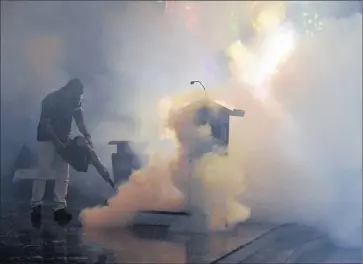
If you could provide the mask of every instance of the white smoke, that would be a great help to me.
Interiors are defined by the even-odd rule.
[[[233,136],[231,140],[231,148],[239,148],[244,152],[243,159],[248,177],[247,189],[244,200],[252,207],[252,218],[280,222],[293,221],[317,227],[327,232],[334,241],[341,245],[350,246],[361,246],[362,220],[361,199],[362,187],[362,130],[361,126],[362,88],[362,18],[360,14],[349,18],[326,21],[324,30],[313,37],[301,36],[292,56],[279,70],[269,85],[270,101],[260,102],[256,101],[239,86],[232,88],[224,96],[226,100],[233,101],[248,110],[242,126],[232,125]],[[233,93],[233,98],[228,95]]]

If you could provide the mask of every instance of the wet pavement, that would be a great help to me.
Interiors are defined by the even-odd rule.
[[[273,225],[250,224],[249,228],[237,228],[231,231],[208,234],[171,234],[166,227],[156,226],[136,226],[128,229],[84,230],[78,220],[73,220],[67,227],[61,227],[53,222],[51,208],[45,208],[41,229],[36,229],[31,226],[29,220],[29,210],[23,206],[22,210],[11,209],[3,213],[1,224],[1,243],[0,250],[2,263],[116,263],[210,263],[236,248],[242,243],[246,243],[272,229]],[[77,215],[76,210],[72,214]]]
[[[42,226],[39,230],[31,227],[29,220],[29,210],[26,205],[10,206],[2,210],[0,238],[0,263],[57,263],[108,264],[131,263],[361,263],[362,257],[361,250],[345,249],[338,249],[333,246],[326,237],[313,229],[295,224],[277,225],[257,223],[244,223],[232,230],[208,234],[170,233],[166,227],[156,226],[137,226],[126,229],[115,228],[106,230],[86,230],[82,228],[80,222],[75,219],[67,227],[60,227],[52,221],[52,213],[51,208],[45,208]],[[73,214],[77,215],[78,211],[74,209]]]

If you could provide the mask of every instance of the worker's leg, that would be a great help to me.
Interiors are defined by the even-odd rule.
[[[60,155],[56,155],[55,162],[55,168],[57,175],[56,175],[54,191],[54,199],[55,205],[54,209],[57,210],[64,208],[68,207],[67,206],[66,198],[68,189],[70,175],[69,174],[69,164],[63,160],[61,156]]]
[[[54,211],[54,220],[60,224],[65,225],[69,223],[72,219],[72,215],[67,210],[67,205],[66,198],[68,189],[69,179],[70,174],[69,173],[69,164],[63,160],[61,156],[57,154],[55,162],[55,168],[57,173],[55,181],[54,194],[54,200],[55,204]]]
[[[46,184],[46,180],[50,178],[54,178],[54,171],[52,167],[55,155],[55,150],[52,142],[39,142],[38,147],[38,168],[34,171],[37,171],[39,175],[38,179],[34,180],[33,183],[31,202],[32,209],[31,216],[31,221],[34,227],[40,227],[41,221],[41,206],[43,202],[43,199],[45,191]]]
[[[55,154],[55,149],[52,142],[38,142],[38,156],[39,160],[37,169],[39,174],[39,179],[33,181],[32,195],[31,200],[31,205],[33,208],[42,205],[45,191],[46,184],[46,180],[54,177],[54,170],[52,169],[52,165],[54,160]]]

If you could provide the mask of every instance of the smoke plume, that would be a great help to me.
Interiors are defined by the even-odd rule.
[[[83,211],[82,216],[85,227],[120,226],[130,224],[135,213],[144,210],[154,210],[173,211],[184,210],[205,214],[208,219],[208,228],[213,230],[222,229],[226,226],[246,220],[250,214],[250,210],[237,201],[244,188],[244,178],[239,167],[235,167],[239,161],[233,161],[227,156],[222,157],[216,153],[203,154],[214,146],[209,125],[200,126],[194,123],[198,110],[208,104],[203,95],[198,90],[182,96],[175,101],[169,113],[168,128],[175,132],[175,149],[174,156],[168,158],[168,154],[160,150],[153,154],[147,167],[132,174],[129,181],[119,187],[117,195],[109,200],[109,206],[92,208]],[[193,156],[195,161],[190,163]],[[227,178],[228,184],[224,183]]]

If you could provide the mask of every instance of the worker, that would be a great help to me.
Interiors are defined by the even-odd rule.
[[[83,95],[83,85],[79,79],[72,79],[63,87],[55,91],[48,94],[42,101],[40,119],[37,130],[38,152],[39,161],[38,165],[39,179],[33,181],[31,201],[31,221],[33,225],[39,226],[41,223],[41,213],[46,184],[46,180],[51,176],[55,179],[54,194],[54,220],[60,224],[66,224],[72,219],[72,215],[67,209],[67,204],[66,199],[69,180],[69,164],[61,157],[57,148],[64,147],[69,143],[72,121],[74,119],[79,130],[90,146],[92,146],[91,137],[84,123],[83,112],[81,102]]]

